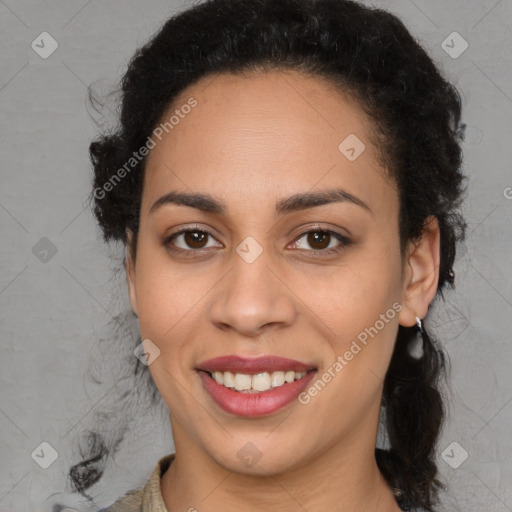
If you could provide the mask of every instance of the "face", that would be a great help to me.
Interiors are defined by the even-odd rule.
[[[320,80],[290,70],[242,77],[223,75],[212,76],[186,89],[172,107],[180,110],[179,121],[157,138],[147,160],[135,261],[126,260],[131,304],[138,316],[142,340],[151,340],[149,351],[160,350],[148,369],[170,411],[175,443],[230,470],[249,473],[290,470],[309,464],[326,454],[347,453],[347,446],[373,453],[383,380],[391,357],[399,323],[413,326],[415,315],[424,315],[432,293],[432,284],[416,295],[410,282],[422,283],[422,263],[439,248],[433,243],[414,264],[401,260],[398,230],[399,194],[378,163],[377,151],[371,141],[372,124],[357,104]],[[246,454],[260,459],[259,464],[247,464]],[[181,108],[192,97],[198,102],[193,108]],[[249,386],[268,391],[243,392]]]

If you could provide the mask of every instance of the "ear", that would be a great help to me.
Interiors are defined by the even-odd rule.
[[[130,303],[133,310],[137,316],[137,299],[135,281],[135,263],[133,260],[133,235],[132,231],[128,228],[126,228],[127,242],[125,250],[125,259],[124,263],[129,294]]]
[[[399,323],[406,327],[416,325],[416,316],[422,319],[426,316],[429,306],[437,291],[439,276],[440,254],[440,233],[438,221],[434,215],[427,218],[420,242],[410,243],[407,250],[407,254],[402,305],[403,307],[399,315]]]

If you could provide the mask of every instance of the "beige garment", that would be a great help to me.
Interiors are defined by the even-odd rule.
[[[123,497],[119,499],[109,507],[99,512],[168,512],[163,500],[160,487],[161,477],[168,468],[174,459],[175,455],[174,453],[165,456],[161,458],[143,488],[127,492]]]

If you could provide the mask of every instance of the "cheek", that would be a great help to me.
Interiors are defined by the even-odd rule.
[[[182,338],[180,334],[190,323],[195,311],[194,306],[200,299],[198,288],[191,285],[190,279],[185,278],[172,271],[170,265],[166,264],[165,259],[157,251],[141,250],[137,264],[136,281],[138,314],[141,336],[153,340],[161,350],[168,350],[176,345]]]
[[[325,372],[337,377],[325,376],[333,381],[327,386],[329,390],[319,402],[318,406],[330,408],[329,403],[336,403],[337,410],[342,411],[368,407],[380,391],[380,387],[389,365],[398,329],[399,289],[397,285],[400,275],[399,258],[390,256],[386,259],[373,256],[366,257],[361,254],[360,258],[355,258],[352,265],[341,268],[328,279],[319,280],[313,288],[310,284],[306,303],[318,319],[317,324],[329,343],[331,351],[328,357],[327,366],[320,371],[319,379]],[[355,395],[359,397],[358,402],[354,402]],[[302,294],[307,290],[305,282]],[[331,412],[334,416],[338,417],[337,413]],[[332,367],[337,360],[337,367]]]
[[[318,275],[312,280],[309,276],[299,280],[295,279],[294,291],[316,315],[328,329],[329,336],[341,342],[340,350],[346,341],[355,337],[366,328],[374,325],[381,315],[386,313],[399,296],[399,287],[400,267],[395,259],[387,259],[365,256],[361,251],[345,265],[336,268],[328,274]]]
[[[137,277],[139,281],[137,289],[139,327],[142,339],[149,339],[159,348],[159,356],[148,368],[160,394],[170,410],[177,411],[179,417],[185,410],[193,413],[194,408],[188,401],[189,394],[184,392],[184,386],[190,386],[191,370],[189,366],[190,352],[193,348],[189,342],[194,338],[194,330],[198,324],[198,318],[201,313],[201,288],[192,284],[197,281],[190,277],[181,277],[170,272],[169,265],[160,265],[157,258],[149,258],[145,259],[141,257]]]
[[[392,354],[398,327],[398,313],[399,303],[396,298],[391,281],[376,274],[367,274],[363,277],[353,273],[346,276],[336,293],[330,295],[330,299],[326,300],[327,294],[321,295],[321,289],[316,291],[317,296],[312,295],[310,305],[321,321],[319,325],[324,331],[332,349],[326,361],[326,366],[320,369],[317,379],[329,382],[323,385],[314,380],[313,385],[320,391],[317,396],[311,400],[317,416],[328,418],[329,423],[336,426],[334,432],[338,433],[358,422],[364,414],[373,409],[373,405],[379,398],[385,376]],[[325,435],[320,427],[312,426],[318,429],[318,435]]]

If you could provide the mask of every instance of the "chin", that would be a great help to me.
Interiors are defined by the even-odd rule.
[[[242,475],[260,477],[285,473],[306,464],[303,452],[300,457],[296,450],[299,443],[290,444],[290,446],[285,446],[280,442],[279,435],[275,435],[272,443],[267,431],[259,436],[245,436],[239,441],[232,441],[231,445],[223,445],[220,451],[216,447],[209,451],[210,455],[215,462],[226,470]]]

